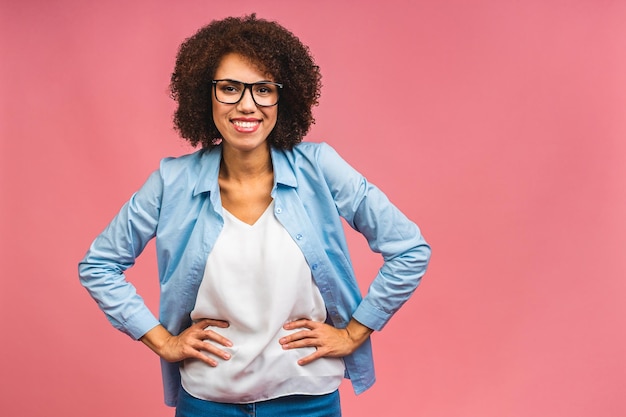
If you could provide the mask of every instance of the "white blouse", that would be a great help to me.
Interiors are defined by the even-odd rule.
[[[216,345],[231,354],[229,361],[217,357],[218,367],[211,367],[197,360],[185,360],[180,368],[183,388],[197,398],[220,402],[245,403],[265,400],[293,394],[319,395],[329,393],[337,389],[343,378],[345,367],[341,358],[321,358],[305,366],[298,365],[297,361],[313,352],[314,348],[283,350],[278,341],[281,337],[299,330],[287,331],[282,328],[285,322],[306,318],[323,323],[326,319],[326,309],[320,293],[312,278],[310,269],[301,251],[273,214],[273,201],[253,226],[243,222],[224,209],[224,226],[208,259],[191,318],[195,320],[210,318],[228,321],[231,327],[213,329],[233,342],[233,348]]]

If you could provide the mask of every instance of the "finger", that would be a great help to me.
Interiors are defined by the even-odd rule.
[[[229,323],[228,321],[206,318],[204,318],[194,323],[194,326],[203,328],[203,329],[210,326],[214,327],[227,328],[229,327]]]
[[[285,323],[283,327],[286,330],[291,330],[299,328],[304,328],[313,329],[317,323],[317,322],[312,321],[307,319],[300,319],[298,320],[297,320]]]
[[[212,367],[214,367],[218,366],[218,364],[217,360],[212,357],[202,353],[202,352],[196,350],[190,357],[193,358],[197,359]]]
[[[228,321],[212,319],[209,319],[209,326],[224,328],[228,328],[230,325]]]
[[[305,339],[309,339],[313,338],[314,335],[311,330],[302,330],[283,337],[282,338],[278,340],[281,345],[290,344],[296,341]]]
[[[313,347],[317,349],[321,346],[321,342],[317,339],[311,338],[304,338],[306,339],[301,339],[294,341],[281,344],[283,349],[287,350],[290,349],[295,349],[307,347]]]
[[[304,366],[310,363],[323,356],[321,352],[317,350],[313,353],[303,358],[302,358],[297,361],[298,365]]]
[[[179,337],[177,339],[177,347],[175,347],[175,353],[168,357],[168,361],[176,362],[188,359],[197,359],[211,366],[217,366],[217,361],[213,358],[201,352],[204,350],[206,343],[196,339],[188,338],[183,339]]]
[[[231,347],[233,346],[233,344],[230,340],[216,332],[212,330],[207,330],[202,332],[201,338],[204,340],[208,339],[209,340],[216,342],[224,346]]]
[[[199,342],[199,344],[193,346],[194,350],[200,355],[204,357],[208,357],[202,352],[206,352],[210,354],[218,357],[225,360],[229,360],[231,357],[230,353],[220,349],[214,345],[208,342]],[[213,359],[213,362],[217,363]]]

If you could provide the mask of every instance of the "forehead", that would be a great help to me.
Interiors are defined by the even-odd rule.
[[[232,79],[250,83],[260,81],[275,81],[272,76],[259,65],[243,55],[235,53],[230,53],[223,56],[216,70],[214,78],[217,79]]]

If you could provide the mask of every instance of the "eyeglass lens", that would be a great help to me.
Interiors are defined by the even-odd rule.
[[[253,98],[256,104],[262,106],[273,106],[278,102],[279,94],[279,88],[276,84],[267,82],[260,82],[247,85],[241,82],[230,80],[217,80],[215,83],[215,89],[216,99],[221,102],[227,104],[234,104],[240,101],[245,93],[246,88],[249,87],[252,93]]]

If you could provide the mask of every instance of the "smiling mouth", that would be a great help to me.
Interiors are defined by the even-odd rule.
[[[235,120],[231,122],[235,125],[235,127],[246,130],[253,129],[259,125],[261,123],[258,121],[243,121]]]

